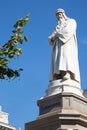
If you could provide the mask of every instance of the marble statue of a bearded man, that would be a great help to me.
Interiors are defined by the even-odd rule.
[[[76,21],[73,19],[69,18],[65,15],[65,11],[63,9],[59,9],[56,11],[56,15],[58,20],[58,24],[55,28],[54,32],[49,36],[49,41],[50,43],[53,47],[52,55],[51,72],[50,77],[50,81],[57,80],[59,79],[66,80],[70,79],[75,81],[80,82],[79,66],[78,63],[78,50],[77,46],[76,31]]]

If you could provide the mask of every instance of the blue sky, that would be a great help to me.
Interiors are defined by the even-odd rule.
[[[49,45],[48,41],[48,37],[54,29],[55,25],[57,24],[57,20],[55,16],[55,12],[57,8],[63,8],[68,16],[75,19],[77,22],[77,37],[78,43],[79,59],[81,78],[81,85],[82,89],[86,89],[87,87],[87,59],[86,61],[87,55],[87,12],[87,0],[55,0],[34,0],[36,1],[30,0],[0,0],[0,43],[1,45],[6,42],[9,38],[11,33],[12,27],[12,26],[17,20],[18,19],[22,17],[27,13],[31,13],[30,19],[24,30],[26,34],[29,38],[29,42],[22,45],[23,51],[23,53],[18,59],[11,62],[11,66],[15,67],[16,68],[21,67],[25,70],[21,73],[21,77],[15,80],[8,81],[2,80],[0,82],[0,105],[2,106],[3,110],[4,111],[9,113],[9,122],[17,127],[22,127],[20,128],[24,129],[24,123],[30,121],[35,120],[38,115],[39,111],[39,110],[36,104],[37,100],[44,96],[45,94],[45,90],[47,89],[49,81],[50,64],[52,47]]]

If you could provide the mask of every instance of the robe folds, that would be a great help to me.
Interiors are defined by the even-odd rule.
[[[65,23],[63,27],[59,26],[61,27],[57,29],[57,24],[55,31],[53,33],[54,37],[53,38],[53,44],[52,57],[51,70],[50,77],[50,81],[54,80],[53,79],[53,75],[55,74],[59,74],[61,70],[62,71],[69,71],[74,74],[74,79],[79,82],[80,82],[79,64],[78,63],[78,49],[77,45],[76,30],[76,21],[74,19],[70,19],[70,17]]]

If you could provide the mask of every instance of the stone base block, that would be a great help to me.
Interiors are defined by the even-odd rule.
[[[45,98],[37,101],[37,103],[39,107],[39,115],[36,120],[25,124],[25,130],[87,130],[87,99],[72,93],[60,93],[62,94],[58,94],[51,96]]]
[[[78,115],[74,114],[76,115],[73,114],[71,115],[60,114],[56,115],[58,114],[54,115],[50,117],[46,117],[42,119],[39,119],[35,121],[28,123],[26,123],[25,128],[25,130],[87,130],[87,119],[86,117],[84,121],[84,117],[81,117],[81,115],[77,114]]]

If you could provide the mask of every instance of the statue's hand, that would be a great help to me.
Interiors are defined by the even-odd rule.
[[[54,41],[52,37],[50,36],[49,35],[48,40],[51,46],[52,44],[53,46]]]
[[[53,45],[54,41],[54,35],[50,35],[48,38],[50,44]]]

